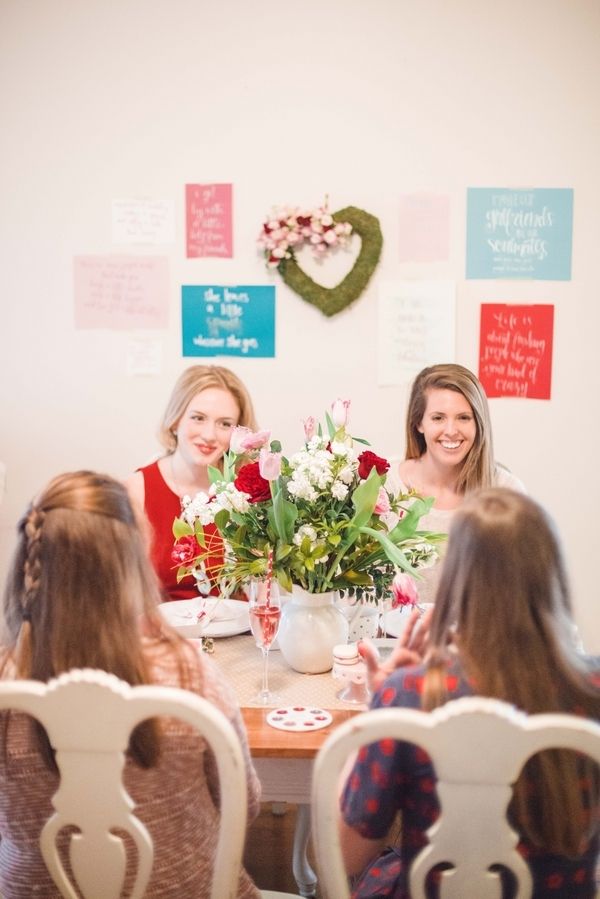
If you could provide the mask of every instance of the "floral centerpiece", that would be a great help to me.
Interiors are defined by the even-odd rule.
[[[225,552],[218,571],[206,571],[212,582],[223,579],[236,587],[251,579],[272,574],[286,592],[296,584],[312,595],[341,590],[357,596],[376,599],[388,592],[395,573],[400,570],[418,577],[418,569],[434,561],[443,536],[419,531],[419,521],[434,502],[411,493],[394,496],[384,486],[390,463],[370,450],[355,447],[367,442],[350,436],[347,427],[349,401],[336,400],[326,418],[326,433],[311,417],[304,422],[305,442],[299,450],[287,459],[278,441],[270,439],[270,432],[254,433],[240,426],[234,430],[229,452],[224,455],[223,470],[209,469],[210,491],[184,498],[182,515],[174,521],[173,563],[178,566],[178,578],[204,571],[209,557],[204,527],[213,522],[224,542]]]

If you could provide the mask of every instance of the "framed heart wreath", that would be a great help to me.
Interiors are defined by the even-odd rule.
[[[379,261],[383,242],[382,232],[377,218],[363,210],[350,206],[330,214],[326,204],[314,211],[301,211],[297,209],[278,210],[264,222],[258,242],[265,255],[267,267],[277,269],[283,280],[290,288],[329,317],[339,313],[357,299],[365,289]],[[310,245],[316,256],[322,257],[335,248],[346,245],[354,232],[361,238],[361,248],[353,267],[343,280],[334,288],[327,288],[317,283],[303,271],[296,259],[295,251],[305,244]]]

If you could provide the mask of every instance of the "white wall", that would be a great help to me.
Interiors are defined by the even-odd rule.
[[[599,4],[594,0],[508,0],[502,4],[475,0],[306,0],[301,4],[237,0],[0,0],[0,237],[2,305],[0,344],[0,457],[7,466],[6,492],[0,511],[3,576],[17,518],[34,491],[58,471],[85,466],[125,475],[154,451],[156,424],[177,373],[194,361],[180,357],[179,293],[181,283],[268,283],[254,237],[272,204],[317,205],[328,192],[333,209],[355,204],[380,217],[386,244],[374,281],[354,307],[328,321],[285,287],[277,276],[277,357],[273,360],[224,359],[250,386],[262,421],[293,448],[300,439],[300,418],[320,413],[336,394],[352,397],[353,432],[368,436],[379,453],[402,453],[406,388],[380,388],[376,381],[377,283],[396,278],[451,278],[457,281],[456,360],[477,370],[479,306],[482,301],[554,303],[556,308],[552,401],[491,400],[498,458],[514,470],[556,517],[566,542],[575,589],[578,621],[588,649],[600,652],[597,606],[595,509],[600,501],[596,464],[599,443],[597,342],[600,320],[597,239],[600,203]],[[72,256],[123,251],[111,243],[111,200],[125,195],[176,200],[179,228],[176,245],[166,249],[171,265],[171,311],[161,376],[128,378],[125,373],[127,333],[75,330],[73,321]],[[465,196],[467,186],[574,187],[575,194],[572,282],[464,281]],[[233,182],[235,257],[231,260],[186,260],[183,238],[185,182]],[[398,195],[418,190],[439,191],[452,197],[451,254],[448,263],[425,266],[398,264]]]

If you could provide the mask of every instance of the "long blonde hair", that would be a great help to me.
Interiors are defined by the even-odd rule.
[[[9,667],[19,677],[46,681],[72,668],[98,668],[114,674],[133,685],[152,682],[142,640],[140,618],[148,638],[175,655],[182,687],[189,683],[190,657],[178,635],[167,627],[156,608],[161,599],[160,587],[148,558],[146,541],[137,521],[125,487],[110,476],[80,470],[55,477],[30,506],[18,525],[18,542],[3,597],[4,629],[0,659],[0,672]],[[159,745],[156,727],[148,722],[135,729],[131,743],[132,756],[143,765],[153,764],[158,757]],[[39,740],[47,763],[53,764],[46,735]]]
[[[418,374],[412,385],[406,418],[406,442],[405,459],[416,459],[423,455],[426,449],[424,436],[419,430],[427,404],[428,392],[434,389],[452,390],[463,395],[472,409],[476,426],[476,434],[474,443],[462,465],[457,485],[459,492],[464,493],[480,488],[493,486],[495,469],[491,423],[486,395],[480,382],[470,370],[458,364],[449,363],[435,365],[424,369]]]
[[[589,669],[576,649],[568,583],[560,540],[547,513],[527,495],[500,488],[492,488],[469,496],[454,517],[438,588],[431,628],[431,647],[423,694],[423,708],[431,709],[447,701],[444,672],[449,658],[448,647],[454,640],[467,677],[474,683],[476,693],[510,702],[527,713],[580,710],[591,718],[600,718],[600,691],[591,682]],[[512,809],[519,826],[532,842],[550,851],[574,857],[581,853],[582,842],[590,836],[590,824],[582,799],[580,785],[581,771],[572,752],[551,750],[530,759],[516,785]],[[584,764],[598,802],[598,768],[589,760]],[[525,786],[525,775],[536,785],[534,794]]]
[[[237,424],[256,431],[257,425],[251,398],[244,384],[237,375],[225,367],[210,365],[195,365],[184,370],[175,384],[163,416],[158,433],[159,440],[169,454],[175,451],[177,443],[174,431],[186,408],[195,395],[209,388],[216,388],[228,391],[234,398],[241,414]]]

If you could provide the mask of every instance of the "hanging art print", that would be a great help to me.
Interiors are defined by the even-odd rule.
[[[508,279],[571,280],[573,189],[529,189],[469,188],[467,194],[467,238],[466,279]]]
[[[224,286],[210,285],[182,286],[182,356],[216,356],[275,357],[275,287],[266,285]]]

